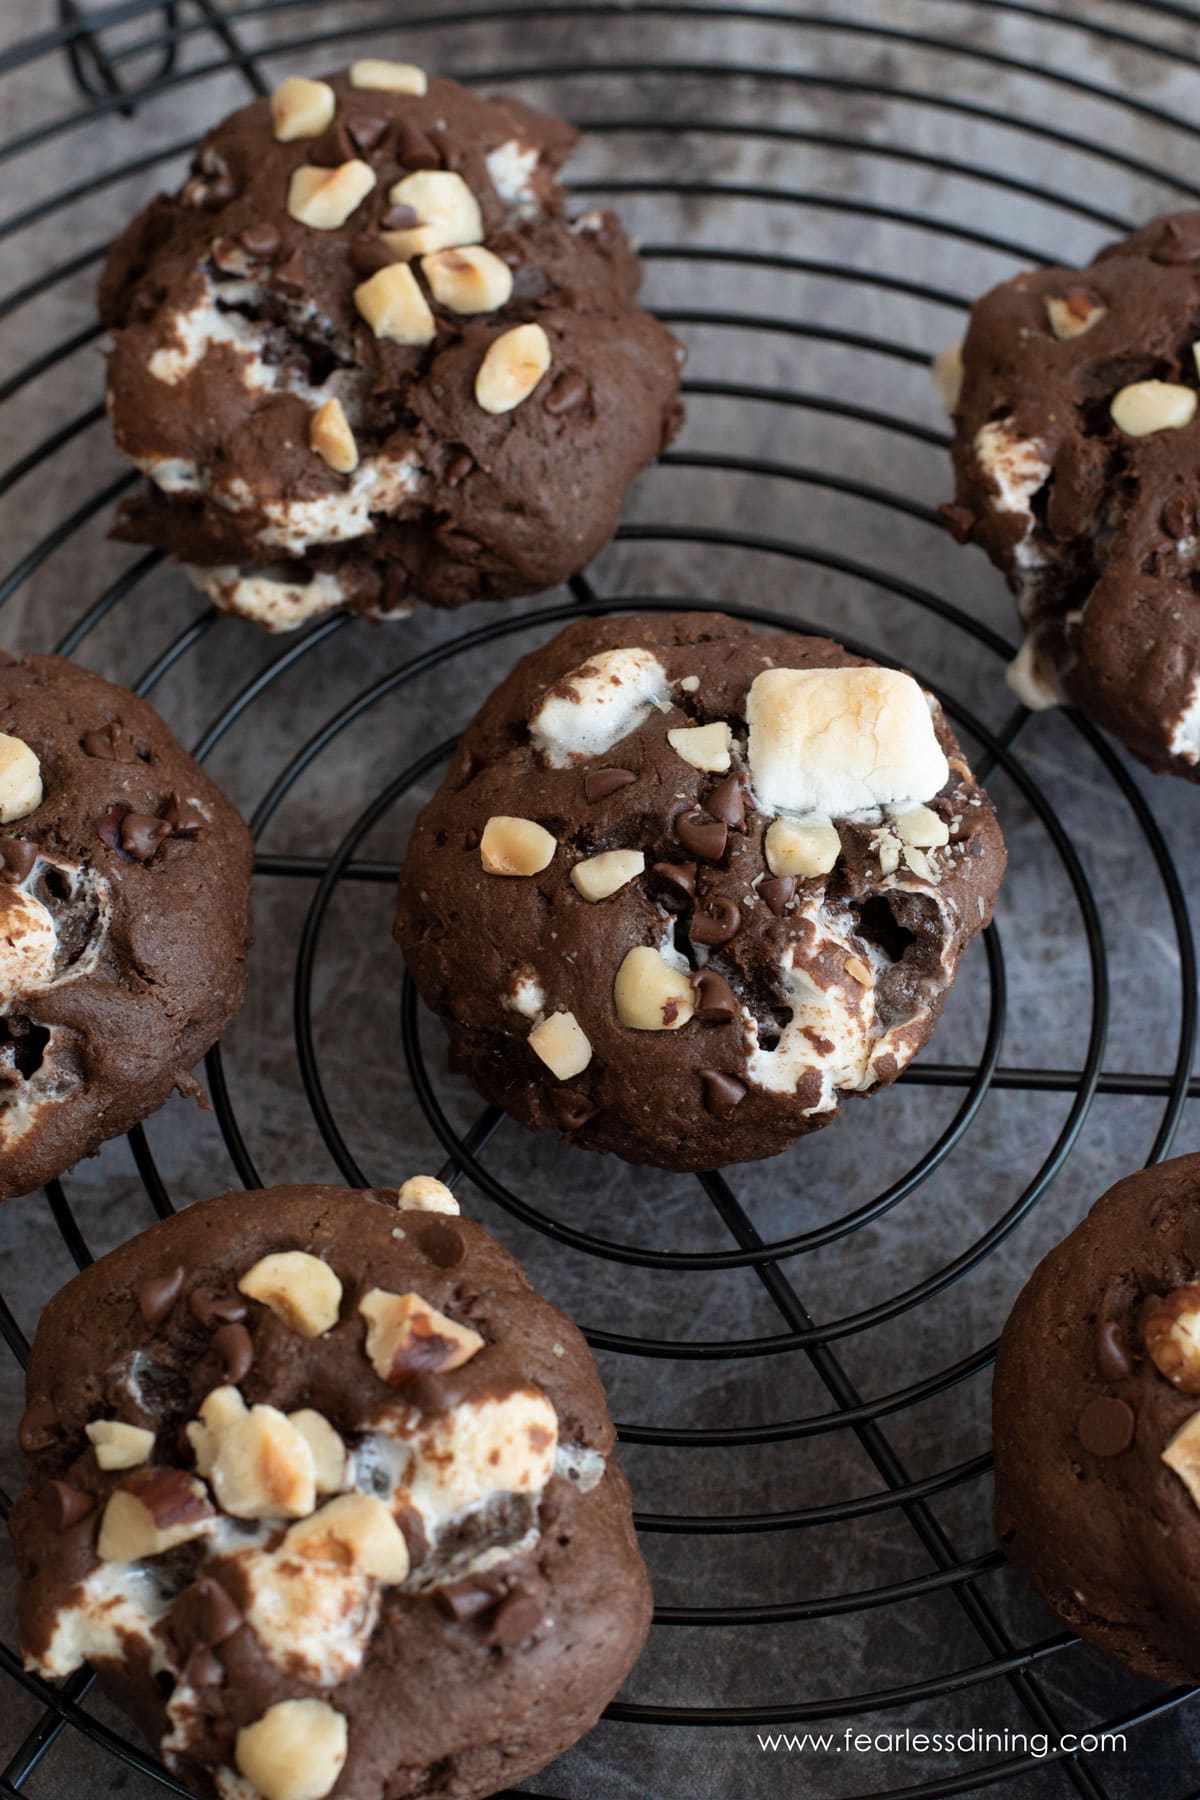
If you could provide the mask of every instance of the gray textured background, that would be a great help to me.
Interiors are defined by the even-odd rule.
[[[596,126],[572,168],[578,185],[671,182],[688,191],[622,195],[624,216],[648,249],[648,301],[668,315],[705,310],[724,322],[681,325],[695,386],[757,384],[776,400],[694,394],[680,450],[771,469],[661,467],[639,482],[625,516],[664,529],[697,524],[808,546],[804,557],[652,539],[617,542],[589,572],[600,594],[738,601],[854,636],[910,663],[993,730],[1013,712],[996,652],[886,584],[911,583],[1011,638],[1009,598],[980,556],[955,550],[925,516],[949,491],[943,451],[902,428],[942,428],[921,357],[960,332],[962,300],[1035,256],[1083,259],[1120,223],[1185,203],[1196,168],[1200,35],[1188,15],[1099,1],[1022,11],[972,0],[818,0],[802,17],[560,8],[536,23],[369,4],[245,8],[237,30],[270,81],[339,62],[340,49],[289,50],[293,38],[391,22],[353,42],[506,87]],[[1192,894],[1200,878],[1197,791],[1144,776],[1117,755],[1128,789],[1067,719],[1043,716],[1020,739],[1019,764],[1074,846],[1101,920],[1110,980],[1106,1072],[1167,1074],[1179,1047],[1179,940],[1133,797],[1142,795]],[[43,220],[0,238],[5,295],[99,246],[156,187],[180,178],[182,154],[113,177],[128,164],[192,135],[246,96],[246,81],[209,30],[183,38],[179,71],[196,77],[144,102],[135,119],[85,116],[61,54],[42,55],[0,78],[3,138],[69,120],[72,128],[3,163],[2,215],[53,201]],[[818,1704],[974,1667],[992,1655],[951,1591],[803,1623],[657,1628],[625,1698],[665,1706]],[[972,1252],[1029,1188],[1069,1117],[1071,1094],[994,1086],[960,1146],[920,1188],[874,1224],[784,1267],[818,1324],[886,1302]],[[833,1344],[841,1368],[867,1399],[925,1380],[990,1344],[1024,1275],[1105,1186],[1151,1154],[1164,1103],[1106,1082],[1057,1178],[1030,1214],[951,1286]],[[367,1178],[385,1184],[441,1160],[404,1068],[388,886],[343,882],[319,935],[312,991],[314,1042],[330,1107]],[[848,1795],[916,1785],[996,1759],[994,1753],[762,1755],[753,1732],[608,1723],[530,1787],[566,1797]],[[1093,980],[1078,901],[1037,807],[1003,771],[991,780],[1012,857],[997,920],[1009,991],[1002,1066],[1080,1069],[1093,1020]],[[367,709],[292,787],[262,837],[269,853],[328,854],[383,783],[461,723],[512,658],[549,634],[540,616],[561,594],[523,605],[516,636],[457,657]],[[834,1526],[747,1536],[646,1535],[660,1605],[722,1608],[826,1598],[917,1578],[933,1566],[909,1522],[894,1508]],[[336,1177],[303,1091],[292,1032],[292,977],[313,882],[261,877],[250,997],[224,1048],[240,1126],[265,1182]],[[524,1257],[541,1289],[595,1329],[685,1340],[760,1338],[783,1326],[756,1276],[637,1269],[570,1251],[464,1188],[463,1203]],[[380,628],[349,625],[281,671],[215,749],[212,769],[251,812],[302,743],[376,678],[494,618],[479,607]],[[782,1159],[733,1171],[731,1184],[765,1236],[839,1218],[901,1176],[952,1118],[963,1092],[906,1081]],[[681,1514],[771,1511],[873,1493],[882,1483],[859,1440],[844,1428],[754,1449],[623,1449],[642,1511]],[[505,1126],[488,1149],[488,1165],[550,1218],[650,1248],[725,1249],[730,1240],[699,1185],[562,1150]],[[804,1419],[830,1411],[829,1391],[806,1355],[661,1361],[605,1353],[601,1361],[618,1420],[676,1428]],[[3,407],[6,466],[94,407],[102,389],[90,261],[0,319],[4,378],[82,335]],[[12,647],[46,649],[137,556],[104,540],[111,509],[103,504],[45,557],[6,605],[1,635]],[[298,646],[225,620],[203,633],[154,688],[155,701],[186,742],[197,742],[251,675]],[[11,567],[122,472],[99,422],[34,466],[3,498],[3,563]],[[138,681],[202,608],[179,574],[163,567],[141,582],[80,646],[82,660],[119,680]],[[987,1367],[945,1393],[883,1419],[884,1438],[912,1480],[987,1450]],[[25,1331],[72,1267],[41,1195],[0,1212],[4,1291]],[[175,1101],[146,1128],[162,1176],[180,1205],[232,1184],[236,1174],[212,1116]],[[64,1184],[90,1250],[99,1254],[152,1217],[127,1143],[117,1142]],[[1088,1767],[1113,1796],[1190,1792],[1195,1740],[1186,1706]],[[1037,1665],[1043,1694],[1065,1730],[1121,1715],[1161,1693],[1074,1649]],[[1011,1686],[996,1679],[917,1706],[868,1714],[865,1729],[1016,1730],[1028,1721]],[[153,1785],[67,1732],[26,1785],[37,1796],[150,1795]],[[972,1063],[985,1040],[989,980],[982,946],[974,947],[925,1064]],[[987,1478],[956,1487],[929,1507],[964,1563],[991,1551]],[[1005,1571],[976,1582],[1018,1645],[1053,1637],[1055,1626]],[[387,812],[362,854],[395,861],[428,783]],[[437,1028],[425,1025],[435,1088],[452,1121],[467,1126],[479,1105],[444,1073]],[[50,0],[5,0],[0,47],[54,24]],[[157,28],[153,13],[104,34],[125,80],[148,75],[133,49]],[[0,1756],[10,1754],[36,1719],[36,1704],[7,1683],[0,1704]],[[0,1480],[16,1485],[17,1368],[4,1362]],[[830,273],[664,254],[682,245],[835,265]],[[1004,1790],[1040,1799],[1073,1791],[1061,1768],[1041,1767]],[[876,487],[880,499],[854,497],[811,478],[816,471]],[[1190,1100],[1175,1148],[1200,1148],[1200,1105]],[[929,286],[939,300],[870,283],[870,273]],[[868,408],[880,422],[858,423],[830,406]],[[821,565],[841,555],[878,579]],[[719,193],[758,185],[785,199]]]

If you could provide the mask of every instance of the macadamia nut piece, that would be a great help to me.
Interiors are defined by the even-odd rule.
[[[544,329],[539,324],[524,324],[515,327],[493,340],[484,355],[475,381],[475,397],[481,409],[496,416],[510,411],[529,397],[550,368],[552,358],[549,340]]]
[[[256,1723],[238,1730],[234,1755],[238,1770],[265,1800],[325,1800],[337,1781],[348,1752],[348,1727],[345,1717],[325,1701],[314,1699],[293,1699],[274,1703]]]
[[[487,821],[480,839],[480,855],[483,868],[490,874],[505,876],[529,876],[539,873],[549,866],[558,848],[557,841],[550,832],[535,821],[513,816],[495,815]]]
[[[239,1291],[264,1305],[294,1330],[309,1338],[321,1336],[337,1322],[343,1290],[341,1282],[333,1270],[321,1259],[303,1251],[290,1251],[269,1254],[257,1262],[238,1282]]]
[[[642,945],[627,952],[616,977],[613,997],[620,1024],[639,1030],[676,1030],[691,1020],[694,1009],[694,993],[689,976],[666,961],[656,949]]]
[[[0,733],[0,824],[7,824],[23,818],[35,811],[42,804],[43,792],[39,759],[32,749],[18,737]]]
[[[358,159],[352,159],[332,169],[302,165],[293,170],[288,189],[287,210],[292,218],[314,229],[332,231],[341,227],[376,185],[376,176],[368,164]]]
[[[583,1071],[591,1061],[592,1045],[572,1012],[561,1011],[552,1014],[533,1028],[528,1037],[529,1047],[560,1081],[568,1081]]]
[[[276,88],[271,97],[271,112],[274,135],[279,143],[319,137],[333,121],[336,110],[336,98],[333,90],[327,83],[302,77],[288,77]]]

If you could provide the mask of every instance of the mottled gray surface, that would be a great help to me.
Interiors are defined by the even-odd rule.
[[[961,300],[1033,257],[1087,257],[1115,224],[1142,220],[1194,193],[1197,74],[1195,27],[1148,8],[1083,0],[1053,17],[964,0],[818,0],[796,21],[559,7],[547,21],[467,21],[443,6],[430,27],[402,5],[300,6],[238,25],[270,81],[339,60],[339,50],[288,51],[289,40],[412,14],[413,28],[354,41],[493,82],[598,125],[573,167],[577,184],[612,191],[649,248],[649,301],[667,314],[713,314],[683,325],[694,392],[679,456],[636,488],[626,517],[653,532],[609,548],[590,573],[600,594],[738,601],[829,628],[908,661],[993,731],[1012,716],[998,654],[965,623],[1012,638],[1011,606],[996,574],[934,529],[927,512],[950,491],[944,453],[904,428],[941,429],[922,357],[960,331]],[[866,1227],[782,1267],[819,1324],[866,1312],[962,1266],[961,1279],[835,1341],[833,1377],[802,1354],[660,1360],[607,1352],[601,1358],[618,1419],[658,1427],[732,1426],[819,1417],[832,1409],[828,1378],[885,1397],[987,1349],[1024,1274],[1110,1181],[1152,1153],[1163,1099],[1103,1091],[1036,1211],[1014,1218],[1072,1121],[1072,1094],[1030,1090],[993,1086],[960,1142],[924,1184]],[[1006,1069],[1083,1067],[1096,1013],[1080,901],[1051,832],[1067,832],[1102,929],[1110,976],[1106,1071],[1167,1073],[1179,1045],[1180,957],[1170,910],[1137,809],[1145,806],[1193,893],[1200,877],[1197,790],[1149,779],[1059,717],[1041,717],[1020,740],[1019,774],[992,780],[1012,859],[997,918],[1009,1002],[999,1060]],[[268,853],[328,854],[386,782],[461,723],[510,658],[544,637],[561,594],[522,606],[336,630],[328,642],[271,641],[229,620],[201,633],[153,689],[184,741],[197,742],[257,672],[274,670],[261,699],[229,723],[211,765],[249,812],[260,803],[296,751],[372,682],[503,617],[521,624],[514,637],[449,658],[366,708],[289,788],[261,835]],[[625,1697],[665,1707],[825,1705],[987,1663],[996,1652],[951,1590],[813,1621],[657,1629]],[[841,1428],[758,1448],[624,1448],[642,1512],[681,1515],[768,1512],[870,1494],[884,1485],[869,1450],[914,1480],[980,1456],[987,1448],[987,1366],[947,1392],[886,1416],[873,1446]],[[388,886],[352,881],[338,887],[315,945],[311,1019],[319,1076],[349,1151],[370,1181],[391,1182],[441,1159],[404,1065]],[[645,1536],[660,1606],[718,1608],[810,1603],[920,1578],[935,1521],[955,1563],[990,1554],[987,1478],[937,1496],[919,1526],[895,1509],[777,1534]],[[247,91],[208,31],[181,42],[183,84],[147,101],[134,119],[93,118],[5,163],[4,215],[49,197],[48,216],[4,240],[6,294],[100,245],[156,186],[181,174],[181,153],[113,179],[119,169],[193,134]],[[849,1795],[917,1785],[1003,1757],[1004,1751],[762,1754],[753,1732],[608,1723],[531,1787],[566,1798]],[[241,1130],[264,1182],[337,1175],[307,1100],[293,1037],[293,976],[313,882],[261,877],[250,998],[223,1051]],[[755,1274],[643,1269],[580,1253],[506,1214],[464,1183],[462,1201],[523,1256],[542,1289],[596,1330],[682,1340],[746,1340],[785,1329]],[[838,1220],[899,1179],[953,1120],[964,1092],[908,1080],[778,1161],[734,1171],[730,1182],[760,1231],[774,1236]],[[637,1173],[504,1127],[487,1150],[488,1166],[548,1218],[649,1249],[725,1250],[729,1235],[696,1181]],[[137,557],[104,539],[111,508],[101,501],[7,599],[4,641],[46,650]],[[4,496],[4,562],[11,566],[122,473],[101,422],[88,424]],[[90,666],[135,682],[203,611],[178,573],[155,569],[81,643]],[[99,346],[90,338],[28,382],[4,409],[6,463],[97,406]],[[25,1331],[71,1266],[42,1195],[0,1213],[5,1294]],[[146,1127],[162,1178],[181,1205],[234,1182],[237,1174],[212,1116],[176,1101]],[[152,1217],[127,1144],[119,1142],[64,1183],[88,1246],[98,1254]],[[1112,1796],[1183,1794],[1197,1747],[1185,1708],[1088,1766]],[[1075,1649],[1037,1665],[1041,1696],[1065,1730],[1118,1717],[1159,1694]],[[4,371],[13,373],[91,328],[94,259],[0,321]],[[1029,1719],[1014,1688],[994,1680],[860,1721],[869,1731],[1019,1731]],[[36,1796],[149,1796],[152,1783],[65,1733],[26,1786]],[[82,116],[64,60],[47,54],[0,79],[4,136]],[[988,967],[982,944],[971,952],[925,1066],[974,1062],[988,1034]],[[1043,1641],[1055,1628],[1016,1580],[992,1571],[974,1584],[1013,1644]],[[360,854],[395,861],[432,775],[387,811]],[[424,1025],[436,1091],[454,1125],[469,1125],[478,1103],[443,1071],[438,1031]],[[661,538],[697,526],[808,547],[801,555]],[[19,1745],[38,1709],[8,1685],[0,1711],[0,1754]],[[15,1484],[16,1364],[5,1362],[0,1479]],[[50,0],[6,0],[2,42],[53,23]],[[1072,1791],[1062,1769],[1042,1767],[1003,1789],[1038,1800]],[[155,29],[148,15],[105,36],[113,52]],[[1200,1106],[1191,1101],[1175,1146],[1200,1147]],[[704,251],[795,259],[790,268],[723,260]],[[962,610],[949,622],[913,598],[916,589]],[[927,287],[920,297],[870,281],[876,275]],[[880,490],[878,499],[838,491],[841,479]],[[753,401],[709,389],[759,387]]]

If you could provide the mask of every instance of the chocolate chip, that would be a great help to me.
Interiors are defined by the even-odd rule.
[[[384,214],[381,222],[383,229],[390,231],[402,231],[414,229],[420,222],[419,214],[414,207],[403,203],[398,203],[389,207],[388,211]]]
[[[723,822],[731,829],[739,831],[744,830],[746,793],[740,776],[735,773],[728,776],[715,786],[705,797],[704,808],[711,816]]]
[[[270,286],[289,297],[302,297],[307,291],[307,275],[304,258],[296,251],[292,251],[283,262],[273,268],[269,280]]]
[[[533,1634],[542,1622],[545,1612],[545,1604],[533,1595],[518,1591],[503,1602],[498,1609],[487,1633],[486,1641],[489,1645],[510,1647],[521,1643]]]
[[[339,118],[316,141],[309,146],[307,160],[314,165],[325,168],[337,168],[347,162],[355,159],[356,149],[345,122]]]
[[[1098,1372],[1105,1381],[1115,1382],[1127,1378],[1132,1372],[1133,1364],[1124,1342],[1120,1326],[1114,1319],[1098,1321],[1095,1340],[1095,1361]]]
[[[938,512],[951,535],[958,544],[965,544],[969,542],[977,523],[976,515],[968,507],[957,503],[950,502],[939,505]]]
[[[209,1648],[197,1645],[188,1658],[183,1673],[185,1684],[192,1689],[216,1686],[224,1682],[225,1676],[224,1666]]]
[[[102,760],[123,763],[131,763],[139,760],[139,751],[133,740],[118,721],[112,721],[104,726],[86,732],[81,739],[81,747],[88,756]]]
[[[693,975],[693,986],[695,994],[694,1017],[702,1023],[721,1024],[731,1023],[738,1015],[739,1009],[735,995],[729,985],[719,973],[712,969],[704,969]]]
[[[128,812],[120,826],[120,847],[129,858],[145,864],[154,858],[163,840],[171,835],[171,825],[165,820],[150,815]]]
[[[242,1322],[248,1315],[248,1304],[239,1297],[219,1294],[210,1288],[202,1285],[193,1289],[189,1296],[189,1307],[193,1315],[204,1328],[210,1330],[219,1324]]]
[[[429,141],[438,155],[442,167],[452,172],[461,170],[463,159],[457,141],[452,138],[443,130],[434,129],[429,135]]]
[[[161,1324],[173,1308],[183,1287],[185,1272],[181,1264],[163,1274],[143,1280],[135,1290],[138,1306],[147,1325],[153,1329]]]
[[[394,1515],[396,1523],[405,1539],[409,1553],[411,1566],[415,1569],[427,1559],[430,1546],[424,1528],[422,1514],[408,1502],[399,1502]]]
[[[438,149],[424,132],[410,120],[400,119],[399,124],[399,161],[404,168],[411,170],[436,168],[440,166],[441,159]]]
[[[30,1405],[23,1413],[18,1428],[18,1445],[24,1453],[31,1455],[49,1448],[59,1436],[60,1424],[55,1407],[48,1400]]]
[[[442,1219],[433,1219],[424,1224],[418,1236],[419,1247],[428,1260],[442,1268],[454,1267],[463,1260],[466,1254],[466,1245],[461,1231],[453,1224]]]
[[[446,485],[451,488],[457,487],[476,467],[475,459],[467,450],[460,450],[452,457],[447,465],[444,478]]]
[[[675,834],[682,846],[695,857],[708,861],[719,861],[726,849],[728,828],[724,822],[712,818],[699,808],[678,815],[674,822]]]
[[[132,811],[128,805],[119,802],[113,804],[101,817],[97,822],[97,832],[103,842],[115,851],[121,852],[120,830],[125,819]]]
[[[689,926],[689,935],[694,943],[714,947],[726,944],[735,936],[741,925],[740,909],[732,899],[723,896],[715,899],[704,909],[693,913]]]
[[[388,131],[389,123],[386,117],[364,114],[355,114],[347,117],[345,122],[348,135],[360,154],[367,155],[379,146]]]
[[[0,838],[0,867],[9,878],[18,882],[24,881],[32,872],[38,859],[38,847],[28,840],[12,838]]]
[[[396,262],[396,256],[379,238],[367,233],[360,233],[351,242],[349,254],[352,266],[358,274],[367,277]]]
[[[695,863],[691,862],[677,864],[664,862],[653,864],[652,872],[676,891],[678,895],[690,899],[694,896],[697,869]]]
[[[504,1594],[504,1586],[499,1578],[489,1579],[486,1574],[478,1577],[465,1577],[436,1588],[434,1595],[434,1602],[442,1612],[459,1623],[467,1622],[495,1608]]]
[[[87,1517],[93,1510],[95,1502],[93,1497],[59,1480],[51,1480],[44,1491],[41,1503],[43,1513],[54,1530],[68,1530]]]
[[[560,1129],[568,1133],[580,1129],[597,1115],[598,1108],[583,1095],[575,1093],[568,1089],[558,1089],[550,1094],[550,1103]]]
[[[188,1593],[195,1598],[198,1642],[210,1647],[223,1643],[242,1626],[243,1616],[224,1586],[212,1577],[204,1576],[195,1581]]]
[[[760,884],[758,890],[759,896],[776,916],[782,917],[795,894],[797,882],[794,876],[768,878]]]
[[[553,416],[563,415],[576,409],[590,398],[590,389],[586,380],[577,370],[566,370],[557,376],[543,402],[544,410]]]
[[[281,245],[281,235],[277,228],[266,222],[249,225],[240,232],[239,239],[245,250],[253,257],[260,260],[269,260],[276,255]]]
[[[212,1341],[213,1347],[223,1361],[225,1382],[237,1386],[250,1371],[254,1361],[254,1351],[253,1342],[245,1325],[237,1322],[222,1325],[215,1331]]]
[[[192,802],[173,793],[164,811],[163,817],[175,834],[189,834],[199,831],[208,823],[205,817]]]
[[[587,771],[583,779],[584,793],[587,801],[594,802],[601,800],[636,780],[635,774],[627,769],[606,767]]]
[[[1123,1400],[1113,1397],[1102,1396],[1091,1401],[1083,1411],[1078,1424],[1079,1439],[1085,1450],[1096,1456],[1107,1457],[1118,1455],[1128,1449],[1134,1438],[1135,1418],[1132,1408]]]
[[[718,1118],[725,1119],[730,1118],[747,1092],[745,1084],[735,1077],[716,1071],[701,1071],[704,1094],[704,1104],[707,1110]]]

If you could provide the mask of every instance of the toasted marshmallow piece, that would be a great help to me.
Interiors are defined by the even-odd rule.
[[[665,671],[651,651],[638,648],[620,648],[596,653],[586,664],[562,677],[547,690],[529,721],[531,741],[550,767],[565,768],[577,759],[604,754],[639,727],[652,710],[663,705],[669,686]]]
[[[433,1514],[455,1513],[498,1492],[538,1495],[552,1476],[557,1445],[557,1415],[548,1397],[538,1389],[519,1389],[501,1398],[463,1403],[442,1414],[432,1415],[428,1427],[415,1440],[420,1472],[412,1490],[414,1499],[424,1513],[432,1506]]]
[[[948,763],[937,741],[925,694],[911,675],[869,666],[822,669],[768,668],[754,679],[747,698],[748,752],[751,779],[757,803],[763,810],[836,819],[902,801],[918,802],[936,796],[949,777]]]
[[[40,901],[11,883],[1,883],[0,888],[0,1005],[6,1004],[19,994],[34,992],[46,987],[53,979],[57,946],[57,934],[51,914]]]

